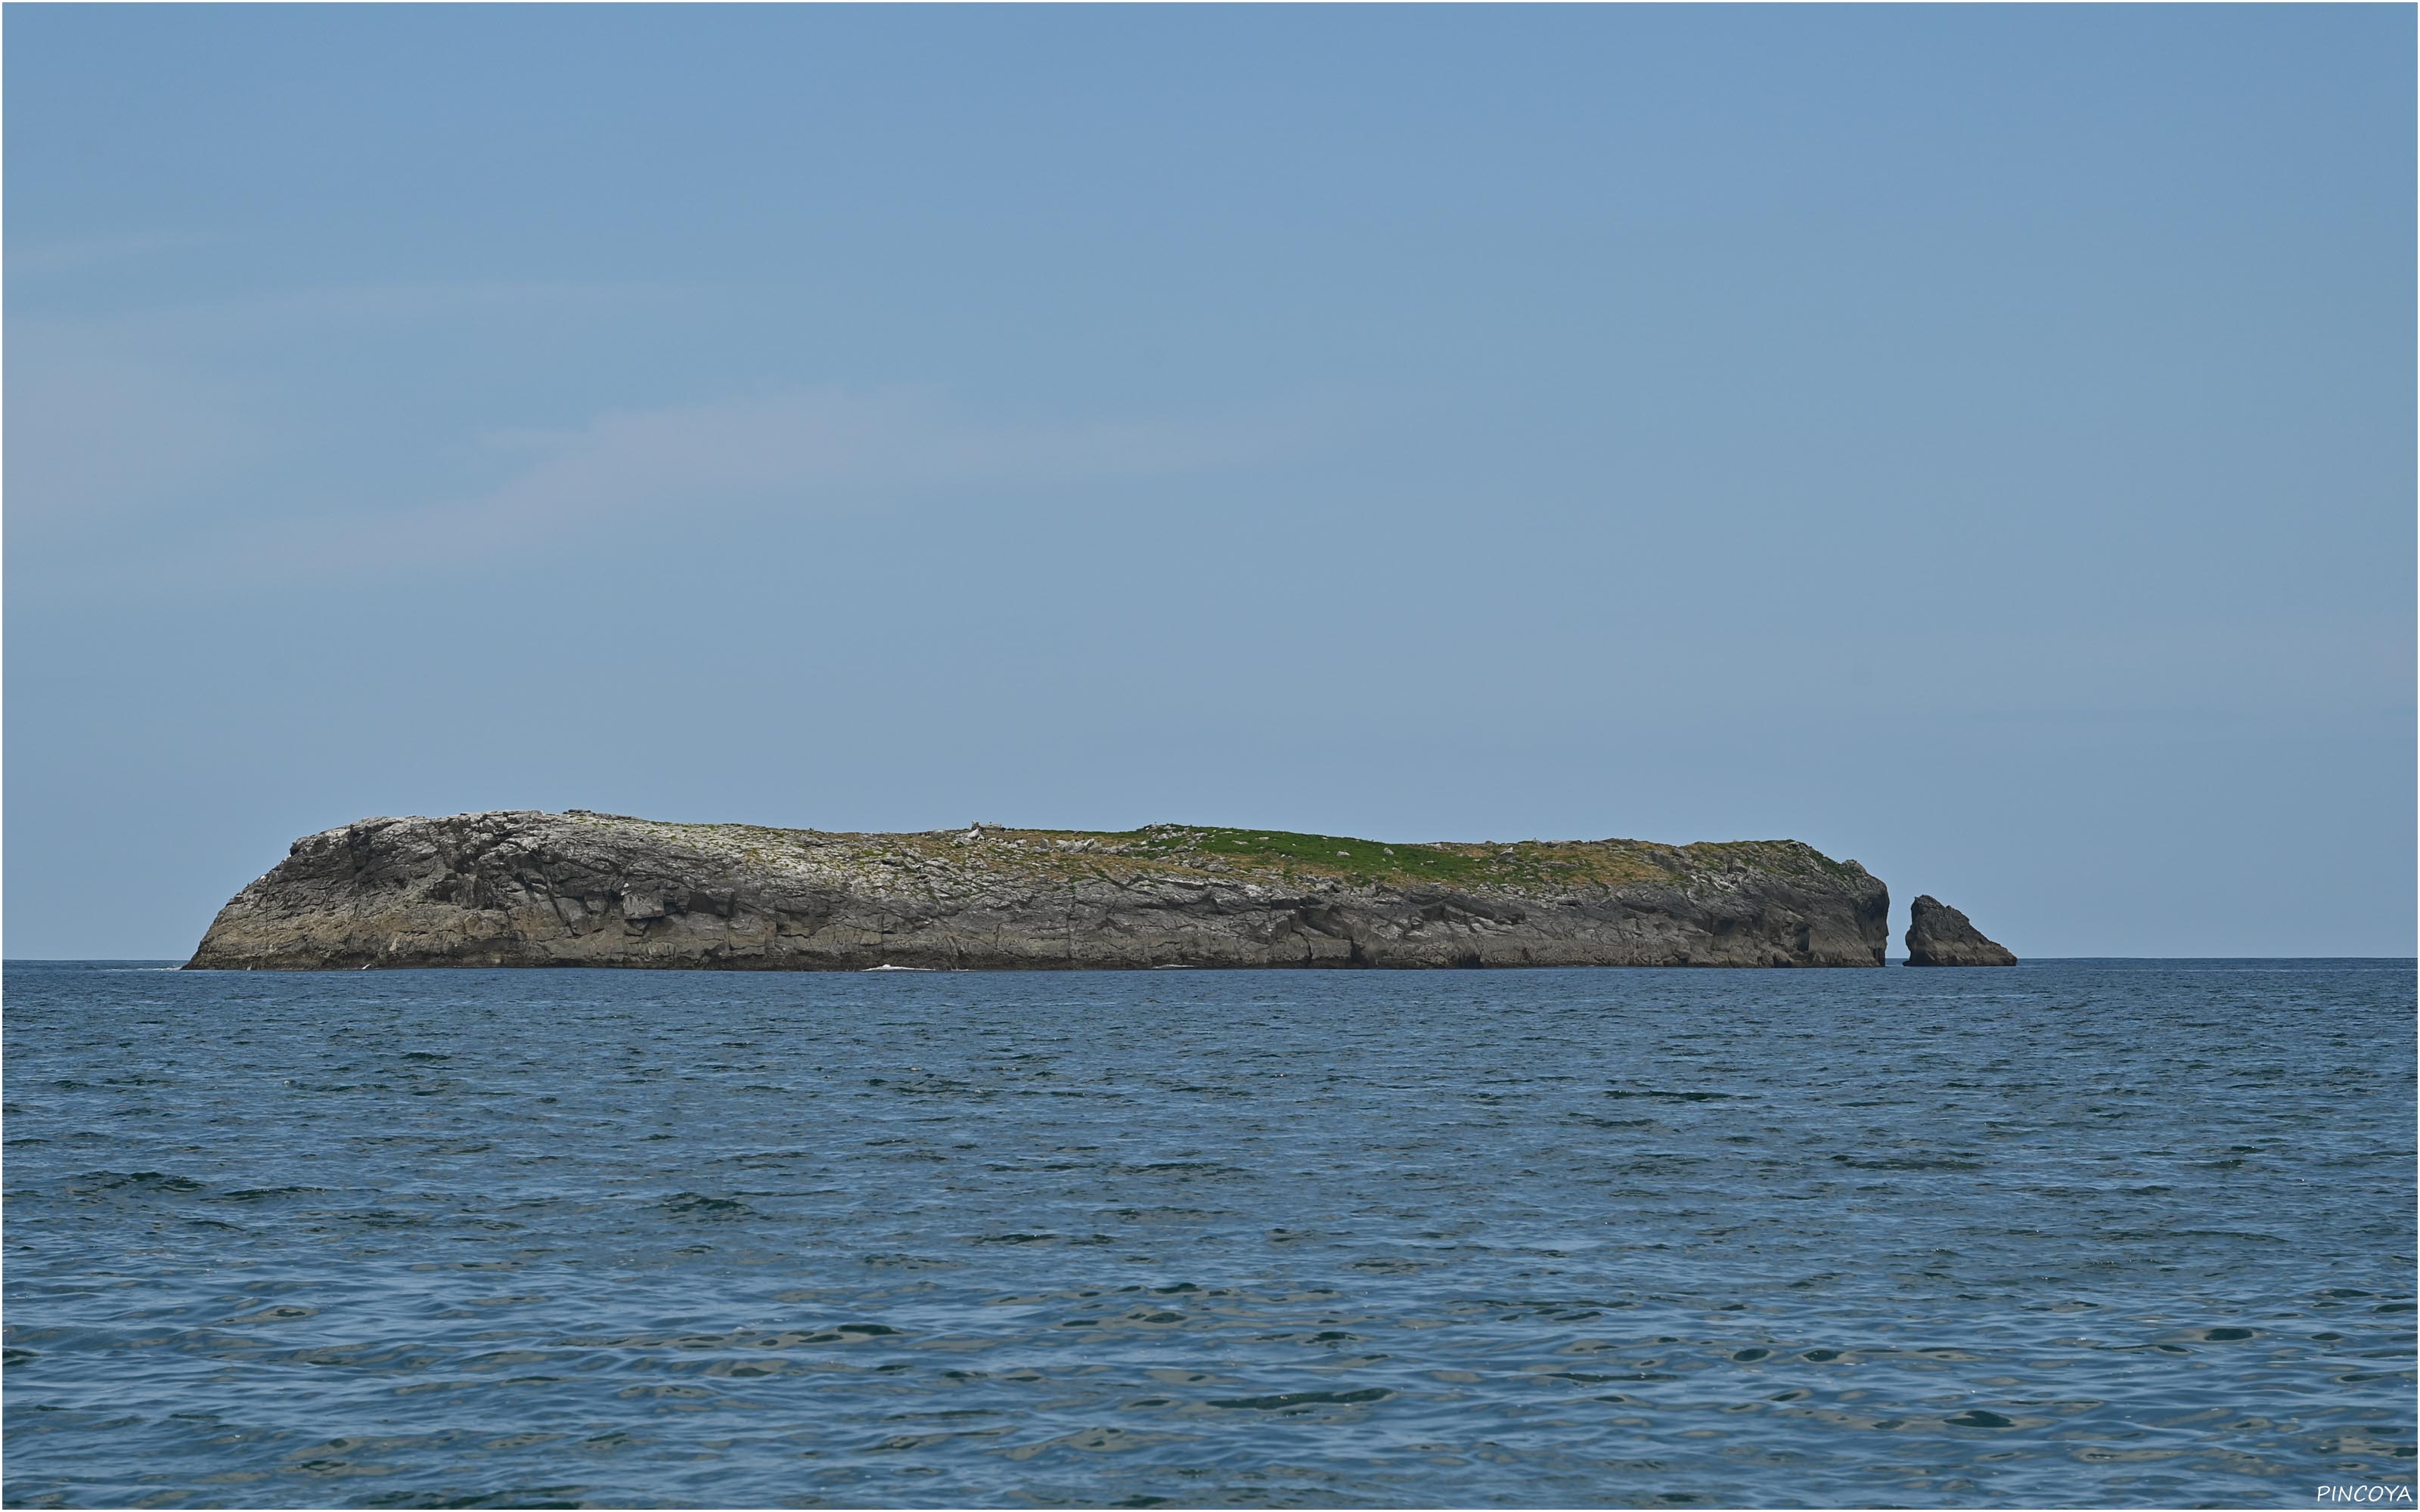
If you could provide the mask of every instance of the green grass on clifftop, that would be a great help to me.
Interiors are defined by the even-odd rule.
[[[1063,876],[1176,872],[1267,879],[1329,877],[1364,885],[1450,888],[1672,886],[1739,868],[1802,876],[1811,881],[1848,874],[1848,867],[1794,841],[1702,842],[1681,846],[1637,841],[1390,843],[1350,837],[1219,826],[1157,825],[1116,832],[980,827],[899,834],[839,834],[740,825],[690,825],[588,814],[590,821],[630,825],[757,862],[799,846],[845,845],[868,861],[910,855],[958,868],[991,866],[1030,875]]]

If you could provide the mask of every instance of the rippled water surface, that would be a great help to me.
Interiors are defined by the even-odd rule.
[[[2319,1484],[2413,1482],[2413,972],[2409,963],[2047,963],[2009,970],[764,975],[568,971],[203,975],[97,964],[6,970],[6,1499],[10,1504],[2312,1504]]]

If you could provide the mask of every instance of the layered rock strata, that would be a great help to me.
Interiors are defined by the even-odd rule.
[[[1889,897],[1861,866],[1788,841],[1668,845],[1637,841],[1399,844],[1279,832],[1166,825],[1113,834],[990,827],[908,834],[859,834],[666,823],[576,810],[368,819],[297,841],[286,859],[223,907],[187,967],[228,969],[577,965],[759,969],[1625,965],[1872,966],[1883,963]]]
[[[1911,905],[1911,923],[1905,936],[1911,966],[2014,966],[2018,958],[2003,946],[1984,936],[1962,912],[1927,895],[1917,897]]]

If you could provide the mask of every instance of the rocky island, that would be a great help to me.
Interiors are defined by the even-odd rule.
[[[219,911],[187,969],[258,969],[467,966],[619,966],[794,970],[1586,965],[1880,966],[1886,939],[1887,890],[1861,867],[1790,840],[1672,845],[1631,841],[1399,844],[1295,833],[1175,825],[1110,833],[1010,829],[986,825],[924,833],[862,834],[655,821],[576,810],[485,812],[439,818],[371,818],[308,837]]]
[[[2018,964],[2017,957],[2005,947],[1982,934],[1963,912],[1925,894],[1916,898],[1911,905],[1911,923],[1905,936],[1910,966],[2012,966]]]

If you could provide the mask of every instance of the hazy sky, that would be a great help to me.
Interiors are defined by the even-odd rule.
[[[6,14],[6,918],[9,956],[174,956],[295,837],[365,815],[564,807],[834,828],[1241,823],[1396,839],[1795,837],[1868,864],[1905,902],[1931,891],[2024,954],[2408,954],[2413,949],[2414,14],[2411,8],[154,8],[10,6]]]

